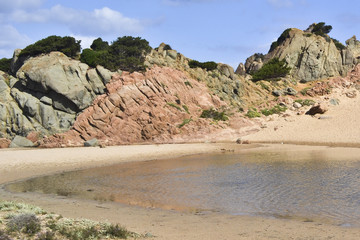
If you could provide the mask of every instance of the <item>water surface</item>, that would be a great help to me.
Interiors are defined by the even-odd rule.
[[[84,170],[37,178],[7,186],[10,191],[28,191],[68,196],[94,199],[102,201],[112,201],[143,206],[190,211],[215,211],[237,215],[255,215],[286,218],[294,218],[306,221],[318,221],[347,226],[360,226],[360,156],[355,154],[346,154],[346,149],[339,150],[327,148],[322,148],[315,150],[286,151],[282,150],[251,150],[233,154],[200,155],[167,160],[160,160],[120,164],[112,166]]]

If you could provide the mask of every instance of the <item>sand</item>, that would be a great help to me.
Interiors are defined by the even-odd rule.
[[[78,218],[82,217],[94,220],[107,221],[121,224],[129,230],[142,234],[150,233],[156,239],[172,239],[176,240],[185,239],[358,239],[360,235],[360,229],[335,226],[328,223],[318,222],[310,222],[305,219],[279,219],[248,216],[234,216],[211,212],[202,213],[192,212],[187,213],[165,210],[124,205],[107,202],[73,199],[61,196],[48,196],[25,193],[15,193],[11,194],[1,189],[0,199],[21,201],[40,206],[48,211],[59,213],[66,217]],[[0,184],[35,176],[52,174],[58,172],[130,161],[137,161],[168,158],[191,154],[219,152],[223,149],[238,151],[254,151],[253,145],[221,144],[175,144],[171,145],[146,145],[99,148],[36,149],[30,150],[0,150]],[[281,145],[274,145],[273,148],[299,150],[306,147]],[[353,148],[346,152],[350,154],[360,154],[360,149]],[[264,146],[268,148],[272,146]]]

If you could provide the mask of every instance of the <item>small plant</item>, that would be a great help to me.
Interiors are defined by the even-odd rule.
[[[338,50],[340,50],[340,51],[346,48],[343,44],[336,39],[332,38],[331,38]]]
[[[186,113],[190,114],[188,107],[185,105],[182,106]]]
[[[290,35],[289,34],[291,30],[291,28],[289,28],[285,30],[276,41],[272,43],[269,51],[270,52],[272,51],[282,43],[288,38],[289,38]]]
[[[298,103],[299,103],[303,106],[311,106],[315,104],[315,101],[314,101],[310,99],[298,99],[294,101]]]
[[[29,213],[21,213],[23,214],[19,214],[12,217],[7,224],[7,228],[9,232],[22,232],[27,234],[32,235],[40,231],[40,227],[41,227],[39,219],[37,218],[35,214]]]
[[[203,110],[201,115],[199,116],[202,118],[211,118],[217,121],[227,121],[228,119],[228,117],[223,110],[223,112],[218,112],[212,108],[208,110]]]
[[[247,118],[252,118],[261,117],[261,115],[259,112],[258,113],[256,108],[251,108],[249,109],[248,110],[248,111],[245,116],[249,117]]]
[[[307,91],[311,89],[311,87],[307,87],[303,89],[299,92],[304,96],[307,95]]]
[[[41,232],[37,234],[37,236],[36,240],[53,240],[57,239],[55,237],[55,233],[51,231],[43,231],[45,232]]]
[[[261,113],[266,116],[272,115],[275,114],[280,114],[278,113],[284,112],[288,109],[287,108],[286,106],[275,105],[277,106],[272,107],[274,108],[269,109],[265,109],[261,110]]]
[[[178,128],[181,128],[187,124],[189,124],[192,120],[192,118],[188,119],[184,119],[182,123],[178,125]]]
[[[11,239],[6,233],[1,230],[0,231],[0,240],[11,240]]]
[[[185,85],[190,87],[193,88],[192,84],[188,81],[185,81],[184,83]]]
[[[1,59],[0,60],[0,70],[6,73],[10,73],[10,71],[11,59],[3,58]]]
[[[163,49],[164,50],[172,50],[171,46],[167,44],[166,44]]]
[[[265,84],[266,83],[261,82],[259,83],[261,87],[261,88],[269,92],[270,92],[270,87]]]
[[[105,235],[108,235],[114,237],[120,238],[124,238],[124,239],[128,237],[129,233],[125,228],[118,225],[119,224],[113,225],[115,224],[111,224],[105,227]]]
[[[181,107],[176,104],[171,102],[167,102],[167,106],[168,105],[174,108],[175,108],[180,111],[182,111]]]

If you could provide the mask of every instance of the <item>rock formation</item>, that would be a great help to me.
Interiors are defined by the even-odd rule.
[[[245,65],[245,69],[248,74],[261,68],[262,65],[273,58],[285,59],[288,65],[291,69],[291,75],[299,81],[305,82],[337,76],[344,76],[358,63],[360,63],[360,43],[355,36],[346,41],[346,47],[343,49],[338,48],[335,44],[334,40],[327,36],[320,36],[310,32],[311,29],[304,31],[294,28],[285,30],[280,41],[278,39],[278,46],[273,49],[271,49],[267,55],[255,54],[247,59]]]

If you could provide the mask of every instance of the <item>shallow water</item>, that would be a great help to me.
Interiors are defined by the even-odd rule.
[[[360,226],[360,156],[356,155],[340,159],[341,153],[335,149],[322,148],[317,150],[285,151],[281,150],[246,151],[234,154],[229,153],[223,154],[190,156],[178,159],[128,163],[60,174],[53,176],[42,177],[6,186],[8,190],[12,191],[48,193],[74,197],[87,198],[103,201],[113,201],[143,206],[190,211],[215,211],[237,215],[255,215],[285,218],[293,218],[305,221],[318,221],[347,226]]]

